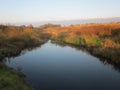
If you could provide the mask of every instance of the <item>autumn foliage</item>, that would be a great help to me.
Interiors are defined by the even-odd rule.
[[[46,31],[52,35],[52,40],[74,45],[76,45],[80,47],[86,47],[86,49],[90,51],[92,54],[105,58],[113,60],[119,60],[120,62],[120,22],[115,22],[117,23],[110,23],[94,24],[95,23],[87,24],[75,25],[59,27],[50,27],[46,28]]]
[[[14,55],[18,54],[21,50],[27,47],[30,47],[42,44],[43,43],[46,41],[46,38],[43,38],[41,30],[37,29],[39,28],[35,28],[31,25],[27,26],[21,26],[5,25],[0,25],[0,60],[2,57]]]
[[[70,44],[81,48],[83,47],[87,48],[85,49],[94,55],[95,55],[99,57],[106,58],[106,59],[116,61],[114,62],[120,61],[120,22],[115,22],[117,23],[109,23],[93,24],[95,23],[87,24],[74,25],[66,26],[56,25],[50,24],[46,24],[42,26],[38,27],[33,27],[32,25],[26,26],[20,26],[4,25],[0,25],[0,57],[4,56],[7,52],[15,51],[19,49],[20,48],[24,48],[29,46],[38,45],[49,39],[50,39],[53,41],[61,43]]]

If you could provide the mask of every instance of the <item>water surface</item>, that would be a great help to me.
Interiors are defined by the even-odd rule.
[[[120,73],[114,69],[111,65],[105,65],[97,58],[88,54],[88,53],[76,49],[69,46],[61,46],[53,44],[49,41],[48,42],[40,47],[36,48],[35,50],[29,51],[24,54],[21,55],[14,58],[10,58],[10,59],[5,61],[5,63],[6,65],[15,69],[20,69],[26,76],[27,81],[36,89],[34,90],[120,90]]]

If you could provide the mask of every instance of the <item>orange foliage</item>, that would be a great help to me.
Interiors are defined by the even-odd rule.
[[[54,34],[56,35],[62,32],[75,33],[77,34],[78,33],[82,35],[86,35],[91,37],[95,37],[103,35],[112,35],[112,31],[116,29],[120,28],[120,23],[105,23],[103,24],[90,24],[76,25],[69,26],[63,27],[55,27],[47,28],[47,31],[52,34],[52,33],[56,33]]]
[[[115,48],[119,47],[119,44],[118,44],[113,41],[109,39],[105,39],[102,44],[103,47],[108,48],[112,48],[117,47]]]

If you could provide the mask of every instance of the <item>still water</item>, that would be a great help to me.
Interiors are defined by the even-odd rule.
[[[27,81],[36,89],[34,90],[120,90],[120,72],[114,69],[112,65],[102,63],[99,59],[87,53],[82,51],[83,50],[78,50],[69,46],[61,46],[54,44],[52,44],[49,40],[47,43],[31,51],[23,51],[22,53],[26,52],[24,53],[26,54],[21,54],[21,55],[10,59],[5,61],[5,63],[6,65],[15,69],[20,69],[26,76]]]

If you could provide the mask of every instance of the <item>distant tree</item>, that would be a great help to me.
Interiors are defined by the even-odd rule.
[[[27,26],[28,28],[33,29],[34,28],[32,24],[31,24]]]

